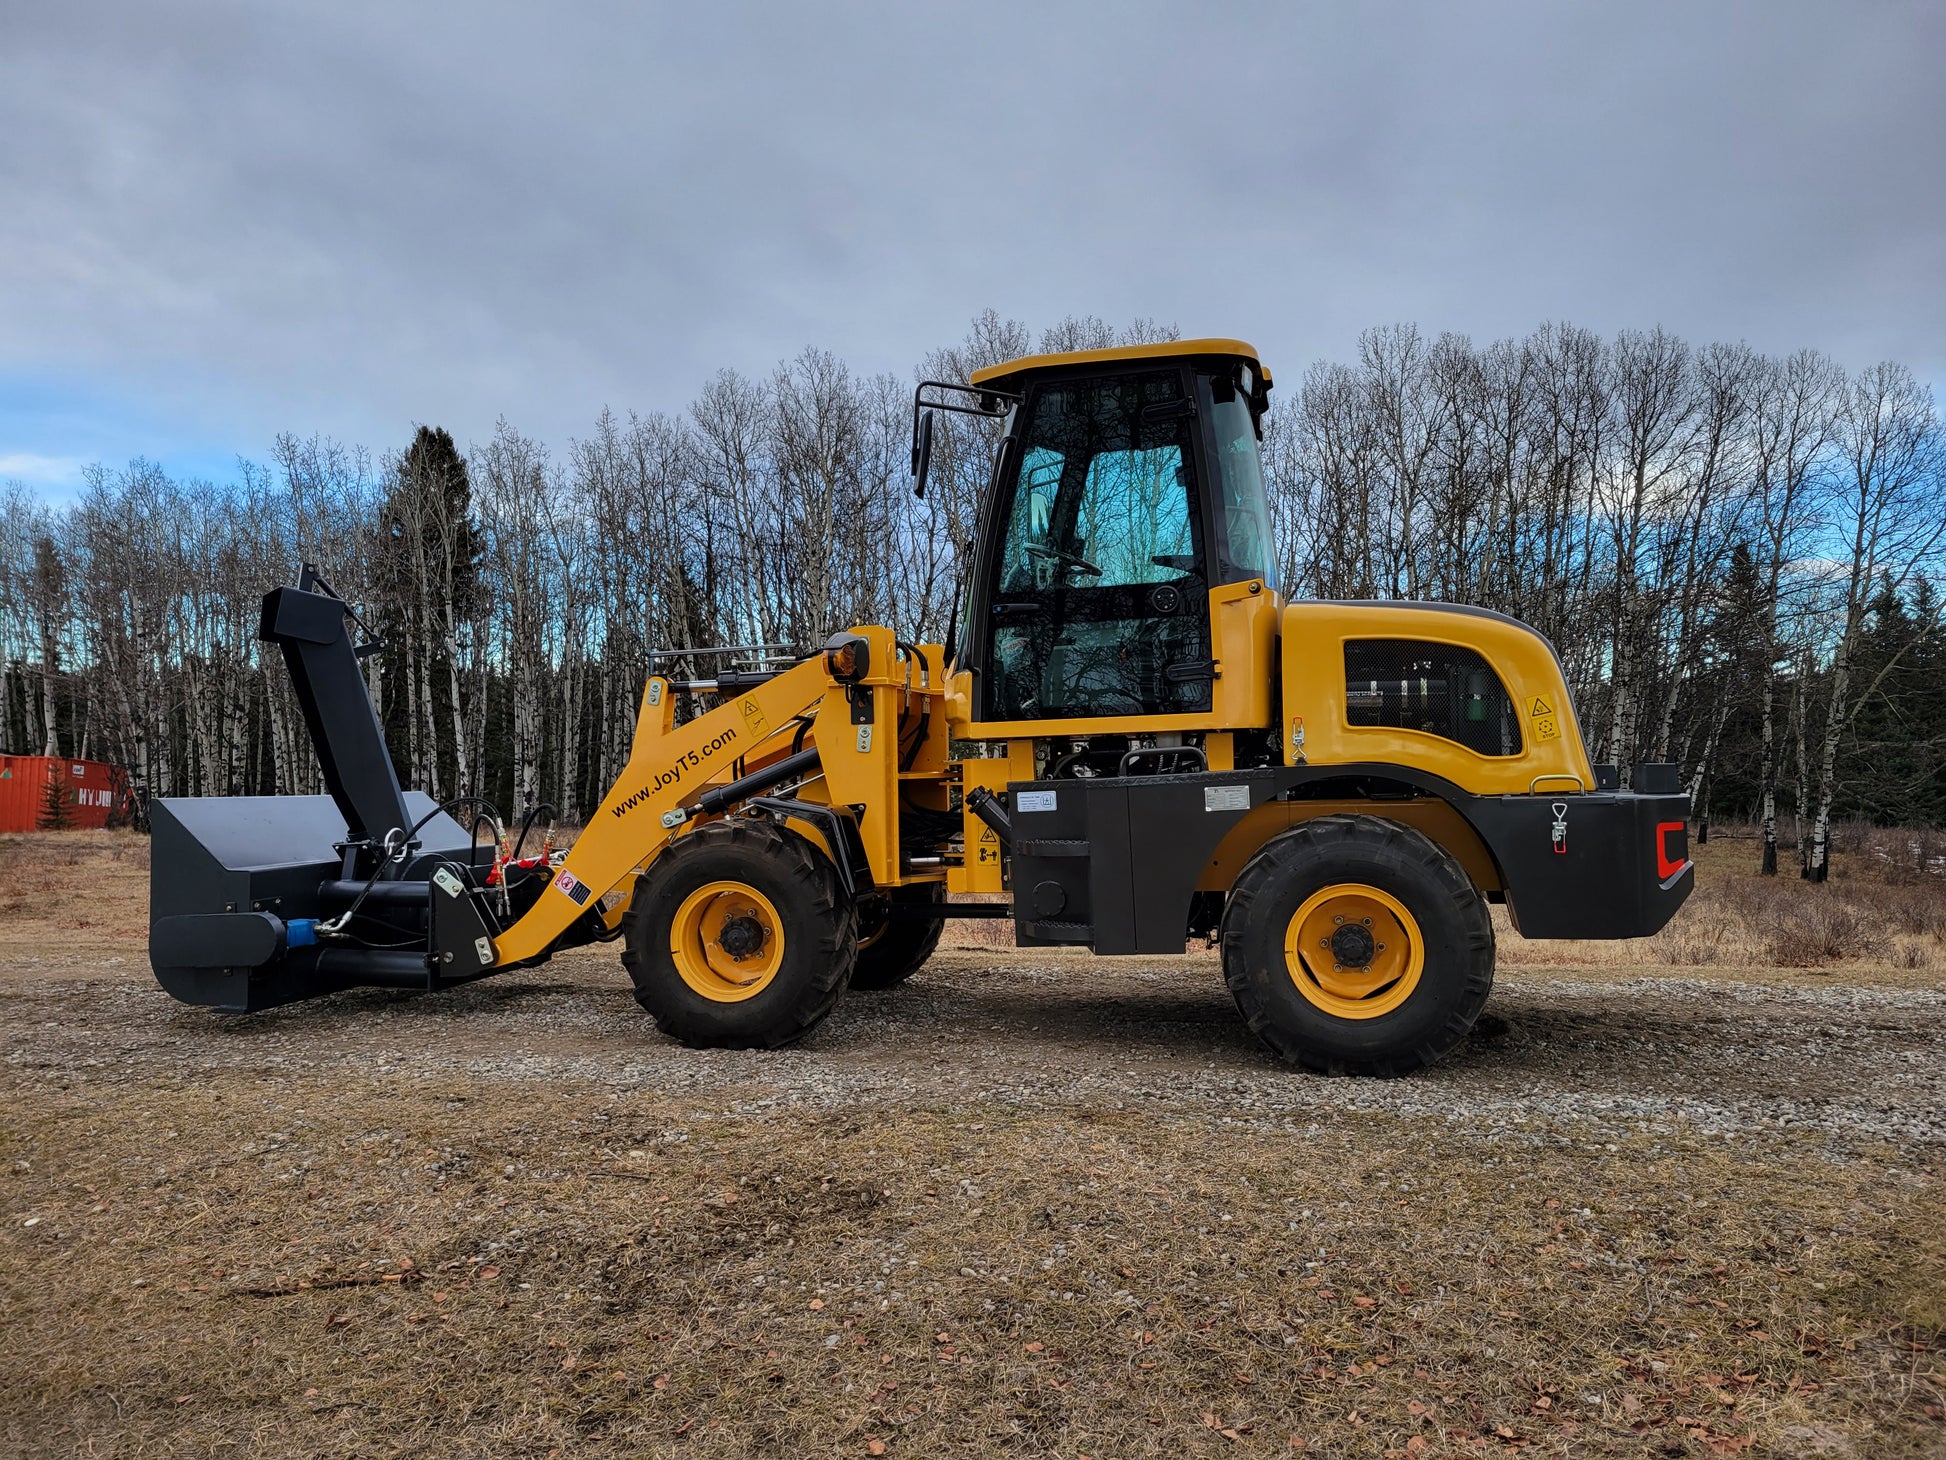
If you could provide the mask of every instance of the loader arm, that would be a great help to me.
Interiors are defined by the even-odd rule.
[[[724,700],[717,708],[663,734],[637,734],[626,765],[534,906],[494,941],[495,965],[505,966],[539,958],[579,918],[654,856],[681,826],[664,826],[664,814],[689,803],[740,756],[749,756],[801,714],[816,707],[835,684],[820,653],[768,681]]]

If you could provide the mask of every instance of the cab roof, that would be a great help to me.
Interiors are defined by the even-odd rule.
[[[1229,338],[1201,338],[1096,350],[1030,355],[974,371],[969,378],[973,385],[993,384],[1033,371],[1101,363],[1187,357],[1227,356],[1250,360],[1269,384],[1270,372],[1262,366],[1255,348],[1246,342]]]

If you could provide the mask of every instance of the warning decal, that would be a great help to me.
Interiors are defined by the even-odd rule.
[[[755,737],[761,737],[767,729],[767,719],[761,705],[754,697],[746,696],[739,704],[739,710],[751,734]]]
[[[1552,716],[1555,712],[1543,697],[1537,696],[1531,698],[1529,712],[1531,717],[1537,718],[1547,716]]]
[[[584,906],[589,900],[592,891],[588,886],[577,879],[564,867],[554,880],[554,886],[565,894],[579,906]]]

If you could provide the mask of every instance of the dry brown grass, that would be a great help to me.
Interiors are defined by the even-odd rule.
[[[1375,1115],[1301,1129],[1099,1112],[970,1109],[728,1119],[720,1104],[612,1097],[595,1088],[184,1076],[162,1089],[71,1088],[7,1111],[0,1288],[17,1357],[0,1376],[0,1438],[13,1454],[612,1455],[988,1454],[1330,1453],[1789,1454],[1937,1454],[1942,1223],[1936,1174],[1892,1149],[1835,1153],[1783,1137],[1753,1149],[1649,1129],[1627,1144],[1585,1148],[1550,1130],[1455,1130]]]
[[[1697,863],[1697,888],[1667,928],[1653,938],[1615,943],[1569,941],[1528,943],[1512,932],[1503,911],[1496,910],[1499,960],[1504,967],[1670,965],[1680,968],[1829,970],[1838,966],[1860,966],[1883,973],[1924,973],[1946,964],[1946,874],[1916,871],[1909,862],[1878,855],[1867,846],[1836,854],[1829,882],[1808,884],[1788,868],[1775,878],[1758,875],[1759,848],[1749,840],[1715,840],[1692,851]]]
[[[133,832],[92,830],[0,834],[0,951],[32,954],[41,951],[141,947],[147,938],[149,839]]]

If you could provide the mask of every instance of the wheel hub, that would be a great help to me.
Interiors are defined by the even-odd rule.
[[[1330,950],[1335,962],[1349,969],[1363,969],[1369,966],[1377,950],[1377,943],[1366,921],[1345,921],[1337,927],[1330,940]]]
[[[741,962],[761,951],[764,940],[763,926],[752,916],[736,915],[728,918],[724,923],[717,941],[725,953],[734,960]]]
[[[772,900],[753,885],[732,878],[705,883],[685,896],[670,922],[669,947],[676,972],[691,990],[714,1002],[733,1003],[756,996],[768,987],[782,965],[788,940],[782,918]]]

